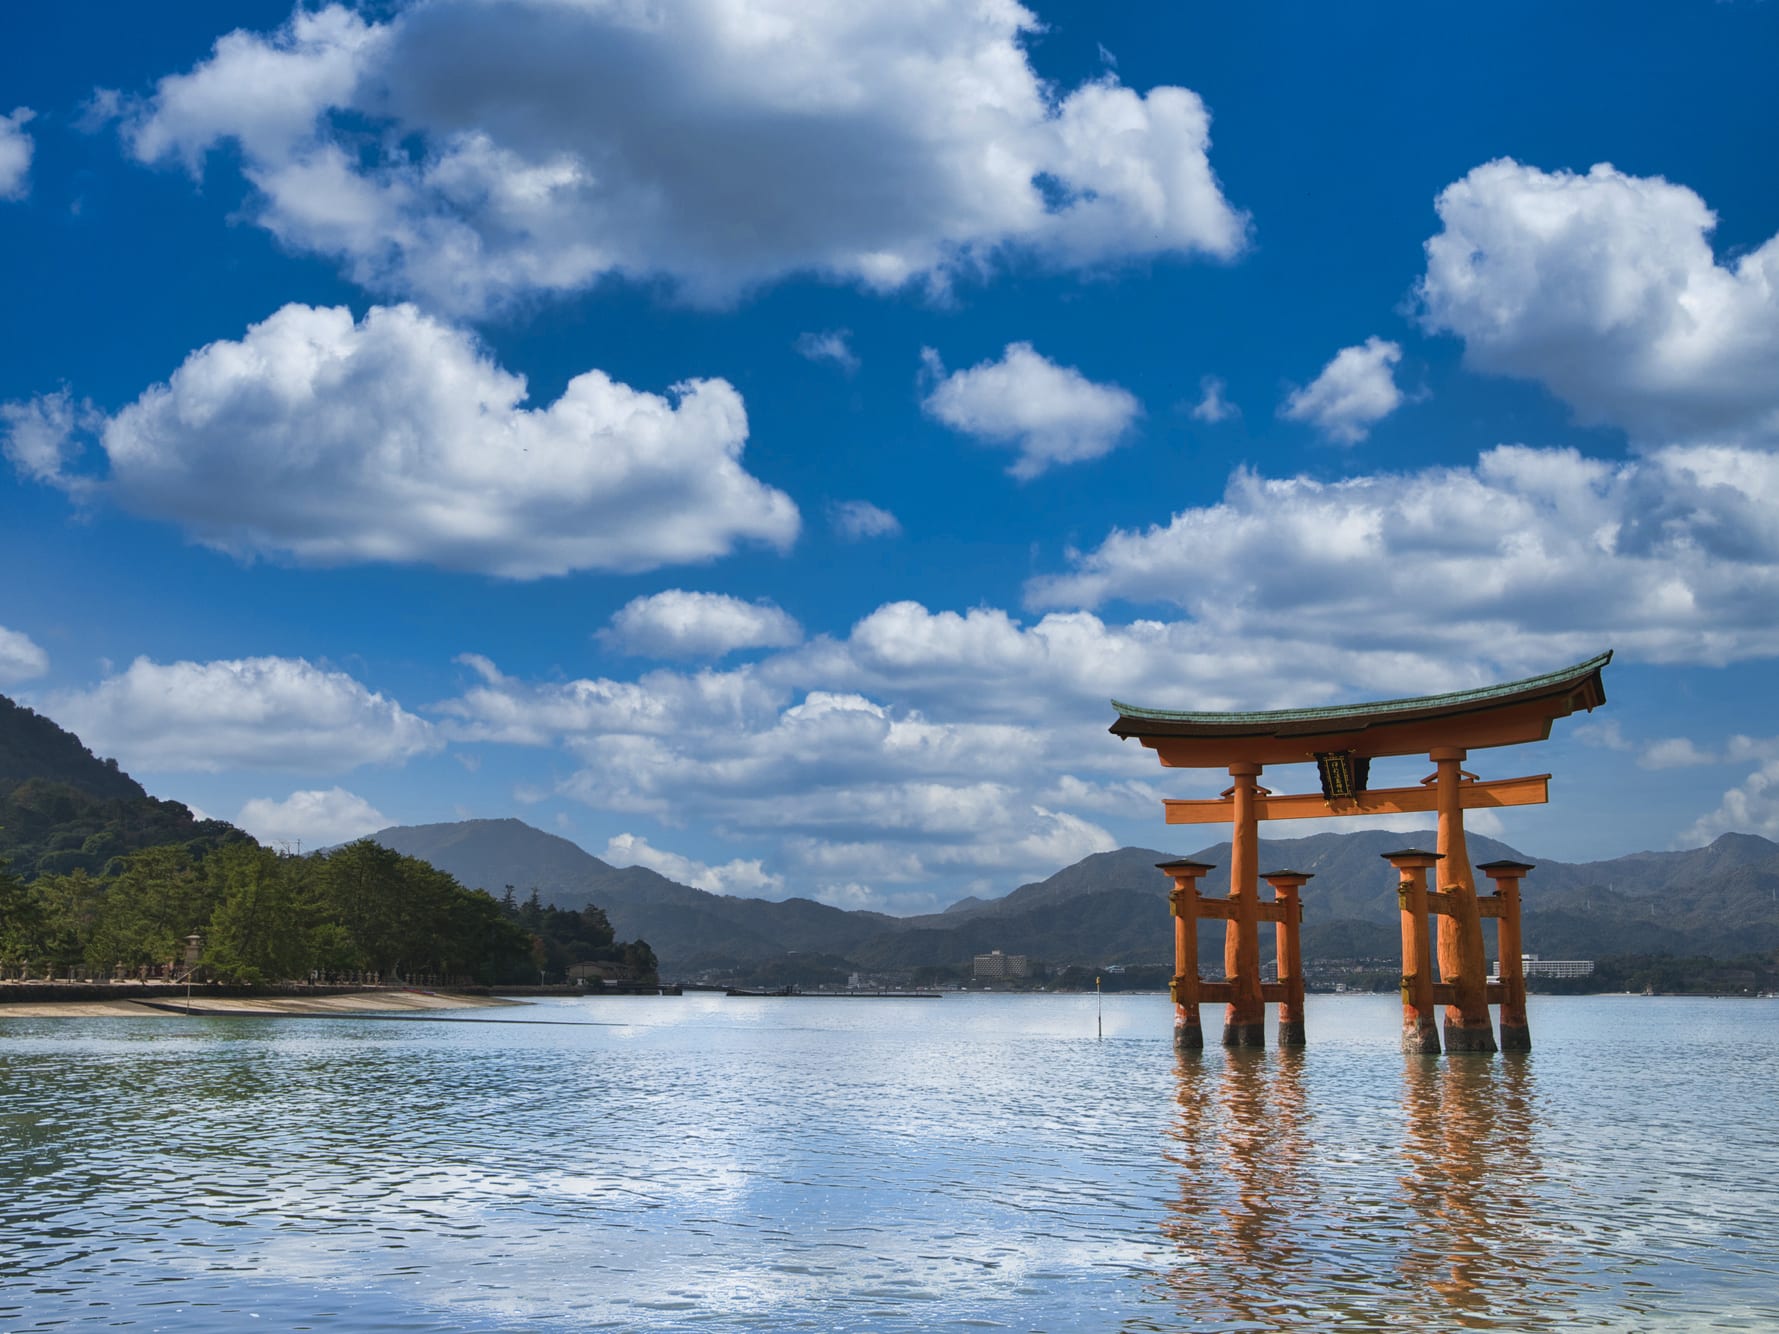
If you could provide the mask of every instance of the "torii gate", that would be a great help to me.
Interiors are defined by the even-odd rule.
[[[1250,713],[1194,713],[1147,709],[1112,701],[1120,716],[1109,731],[1154,749],[1163,767],[1227,768],[1234,785],[1217,800],[1165,800],[1168,824],[1233,824],[1229,897],[1202,898],[1197,882],[1212,866],[1184,859],[1159,865],[1174,881],[1176,1044],[1201,1048],[1200,1003],[1226,1002],[1225,1046],[1264,1047],[1264,1004],[1278,1001],[1280,1045],[1304,1043],[1299,890],[1312,876],[1292,869],[1258,874],[1258,821],[1433,811],[1438,815],[1438,851],[1411,849],[1385,855],[1398,872],[1403,935],[1404,1049],[1439,1053],[1433,1006],[1444,1002],[1446,1051],[1496,1051],[1488,1005],[1499,1004],[1502,1050],[1529,1050],[1520,949],[1519,882],[1532,866],[1507,860],[1482,865],[1497,891],[1479,901],[1465,841],[1463,810],[1546,803],[1549,774],[1484,782],[1460,768],[1470,750],[1548,739],[1553,721],[1606,702],[1601,675],[1611,651],[1572,667],[1524,680],[1448,694],[1342,706]],[[1418,788],[1368,789],[1368,770],[1373,757],[1427,754],[1437,768]],[[1265,765],[1315,761],[1322,792],[1279,796],[1257,783]],[[1197,922],[1205,918],[1225,920],[1225,981],[1208,983],[1197,975]],[[1276,923],[1277,982],[1264,983],[1260,974],[1258,925]],[[1483,916],[1498,918],[1499,981],[1484,977]],[[1427,914],[1437,914],[1438,983],[1432,977]],[[1258,898],[1261,877],[1275,890],[1270,903]],[[1439,868],[1438,889],[1427,888],[1427,871]]]

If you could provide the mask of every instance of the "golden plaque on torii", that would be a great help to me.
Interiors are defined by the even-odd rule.
[[[1439,695],[1293,710],[1212,713],[1157,710],[1112,701],[1119,716],[1109,731],[1154,749],[1163,767],[1227,769],[1234,783],[1219,799],[1164,801],[1169,824],[1229,823],[1233,826],[1229,898],[1204,899],[1197,884],[1211,866],[1187,860],[1160,864],[1174,881],[1176,1041],[1186,1048],[1202,1046],[1199,1004],[1225,1002],[1224,1045],[1263,1046],[1265,1002],[1279,1001],[1281,1045],[1304,1042],[1299,890],[1313,876],[1295,871],[1258,872],[1258,821],[1436,811],[1438,851],[1407,849],[1386,855],[1398,872],[1403,926],[1404,1046],[1421,1052],[1441,1050],[1432,1008],[1445,1003],[1444,1044],[1448,1051],[1497,1049],[1488,1006],[1499,1004],[1502,1050],[1530,1049],[1520,957],[1519,882],[1532,866],[1498,861],[1478,867],[1495,882],[1495,894],[1479,900],[1465,842],[1463,811],[1545,803],[1550,774],[1484,781],[1461,769],[1469,751],[1546,740],[1555,720],[1605,703],[1602,672],[1613,656],[1610,651],[1572,667],[1519,681]],[[1436,770],[1417,788],[1369,788],[1371,759],[1427,754]],[[1298,795],[1277,795],[1257,783],[1266,764],[1316,763],[1322,791]],[[1225,981],[1208,983],[1197,976],[1197,921],[1225,920]],[[1258,930],[1262,920],[1276,923],[1277,982],[1265,983],[1260,976]],[[1484,977],[1483,916],[1498,918],[1499,979]],[[1427,916],[1436,916],[1440,981],[1433,981]],[[1262,877],[1275,890],[1271,903],[1258,898]],[[1437,888],[1427,888],[1428,871],[1437,871]]]

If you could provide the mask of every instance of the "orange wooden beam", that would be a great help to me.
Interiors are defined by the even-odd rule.
[[[1432,786],[1370,790],[1351,798],[1325,799],[1320,793],[1258,796],[1255,800],[1258,820],[1272,820],[1428,812],[1437,810],[1437,795]],[[1494,808],[1548,803],[1549,774],[1525,777],[1464,783],[1460,790],[1463,809]],[[1167,824],[1200,824],[1229,823],[1233,818],[1233,801],[1227,798],[1203,800],[1164,799]]]
[[[1231,898],[1201,898],[1196,902],[1196,914],[1199,919],[1232,921],[1239,919],[1241,905]],[[1254,905],[1256,921],[1279,922],[1287,920],[1284,905],[1276,901],[1262,901]]]

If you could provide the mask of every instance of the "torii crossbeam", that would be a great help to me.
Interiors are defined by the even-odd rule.
[[[1175,712],[1112,702],[1119,716],[1109,731],[1154,749],[1163,767],[1226,768],[1234,783],[1218,800],[1165,801],[1168,824],[1230,823],[1233,827],[1229,898],[1206,899],[1196,885],[1210,866],[1185,860],[1160,865],[1174,881],[1176,1041],[1185,1048],[1202,1047],[1199,1004],[1225,1001],[1224,1045],[1264,1046],[1264,1004],[1279,1001],[1281,1045],[1304,1042],[1299,890],[1312,876],[1287,869],[1264,875],[1275,896],[1269,904],[1259,901],[1258,822],[1264,820],[1430,811],[1438,816],[1438,851],[1407,849],[1387,855],[1399,873],[1403,928],[1404,1046],[1417,1052],[1441,1050],[1432,1007],[1445,1003],[1444,1039],[1447,1051],[1496,1051],[1488,1005],[1500,1004],[1502,1049],[1530,1049],[1520,962],[1519,882],[1532,866],[1503,861],[1479,867],[1495,881],[1496,894],[1479,901],[1465,841],[1463,810],[1545,803],[1549,774],[1484,782],[1461,769],[1469,751],[1548,739],[1553,721],[1605,703],[1602,672],[1613,656],[1610,651],[1575,666],[1519,681],[1447,694],[1340,706],[1248,713]],[[1426,753],[1436,769],[1418,788],[1369,789],[1367,782],[1372,758]],[[1322,780],[1320,793],[1278,796],[1257,783],[1265,765],[1316,762]],[[1204,918],[1225,920],[1225,981],[1208,983],[1197,976],[1197,922]],[[1258,931],[1262,920],[1277,923],[1277,982],[1265,984],[1260,977]],[[1499,981],[1486,979],[1481,918],[1498,918]],[[1437,916],[1438,983],[1432,977],[1427,916]],[[1437,889],[1427,888],[1427,873],[1437,868]]]

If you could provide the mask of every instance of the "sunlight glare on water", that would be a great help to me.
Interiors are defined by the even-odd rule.
[[[348,1019],[0,1019],[0,1329],[239,1330],[243,1328],[408,1331],[730,1330],[1751,1329],[1779,1328],[1779,1160],[1769,1139],[1779,1011],[1771,1002],[1593,998],[1535,1000],[1530,1056],[1433,1058],[1398,1054],[1394,997],[1311,997],[1308,1050],[1175,1055],[1165,997],[1106,997],[1101,1040],[1094,997],[948,997],[941,1001],[688,998],[567,1000],[411,1023]]]

